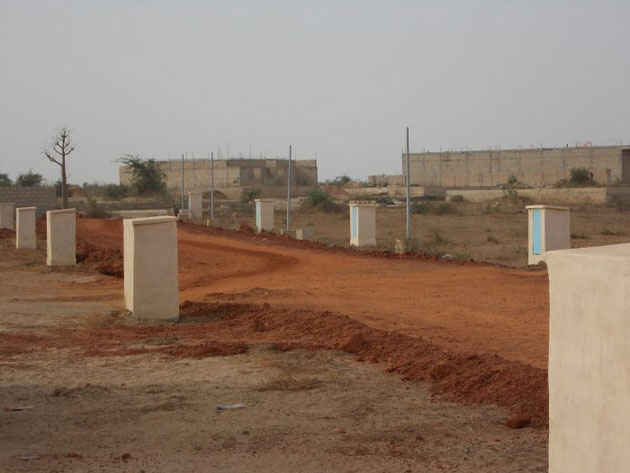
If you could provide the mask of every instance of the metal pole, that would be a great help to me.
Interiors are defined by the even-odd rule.
[[[409,126],[406,129],[406,237],[408,240],[411,239],[411,221],[410,217],[411,213],[410,202],[410,165],[409,142]]]
[[[214,219],[214,165],[213,152],[211,152],[211,185],[210,206],[210,217],[213,222]]]
[[[291,209],[291,166],[292,148],[291,144],[289,148],[288,171],[288,181],[287,186],[288,190],[287,207],[287,231],[291,230],[290,229]]]
[[[183,213],[184,209],[184,183],[185,185],[184,176],[184,163],[185,161],[184,154],[182,154],[181,169],[181,210]]]

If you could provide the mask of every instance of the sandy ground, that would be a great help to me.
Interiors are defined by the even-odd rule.
[[[547,430],[528,428],[517,430],[505,428],[506,410],[500,407],[454,403],[430,393],[429,384],[404,382],[398,374],[389,373],[379,364],[358,363],[351,354],[332,350],[282,349],[271,343],[250,344],[244,353],[231,356],[199,356],[178,352],[153,352],[149,350],[186,345],[185,335],[203,330],[222,332],[221,322],[191,318],[178,325],[148,326],[134,322],[123,310],[119,280],[82,268],[53,271],[43,266],[43,251],[14,251],[4,240],[0,255],[0,402],[2,407],[21,410],[0,410],[0,471],[152,472],[173,471],[301,471],[305,472],[414,471],[509,472],[546,471]],[[217,412],[216,405],[244,403],[243,409]],[[141,330],[140,338],[125,338],[124,333]],[[108,341],[106,333],[119,334]],[[237,319],[226,320],[233,327]]]
[[[527,217],[525,206],[531,203],[520,200],[499,199],[488,203],[454,202],[450,204],[453,212],[442,215],[412,215],[412,234],[419,240],[422,247],[458,258],[472,258],[522,268],[527,267]],[[578,247],[608,245],[630,241],[630,206],[571,205],[571,219],[572,247]],[[317,238],[330,245],[347,246],[349,237],[349,220],[347,206],[340,214],[329,214],[318,212],[310,213],[295,211],[292,218],[292,228],[313,227]],[[401,207],[396,208],[378,207],[377,212],[377,241],[380,248],[394,251],[396,238],[402,238],[405,233],[405,209]],[[217,211],[217,224],[226,228],[237,228],[243,220],[254,226],[255,219],[252,211],[249,215],[239,214],[235,217]],[[286,224],[286,212],[277,211],[275,221],[276,228],[284,228]]]

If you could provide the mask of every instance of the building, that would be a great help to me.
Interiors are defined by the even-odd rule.
[[[585,168],[589,170],[598,184],[605,186],[623,182],[630,184],[630,147],[617,146],[527,149],[519,150],[488,150],[476,151],[410,153],[410,184],[418,186],[434,186],[447,188],[484,187],[495,187],[507,182],[513,174],[521,183],[535,187],[551,186],[564,179],[570,179],[572,168]],[[403,152],[402,165],[404,176],[406,176],[406,156]]]
[[[230,198],[238,198],[243,190],[259,188],[264,196],[273,197],[286,196],[288,165],[288,159],[229,159],[227,160],[214,160],[214,183],[215,189]],[[211,172],[211,163],[209,159],[185,161],[183,167],[185,192],[196,191],[206,191],[210,188]],[[296,193],[310,190],[318,184],[317,164],[315,160],[291,160],[291,181]],[[166,176],[166,183],[169,191],[180,192],[182,180],[182,162],[177,159],[167,161],[158,161],[157,164]],[[120,183],[130,185],[132,174],[126,166],[122,166],[119,170]]]

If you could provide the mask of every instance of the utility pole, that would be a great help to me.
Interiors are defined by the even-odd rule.
[[[409,126],[406,129],[406,236],[407,240],[411,240],[411,221],[410,217],[411,213],[410,202],[410,164],[409,141]]]
[[[290,145],[289,148],[288,171],[288,177],[287,186],[288,190],[287,207],[287,233],[290,229],[291,209],[291,165],[292,149],[292,145]]]
[[[210,217],[211,221],[214,221],[214,165],[213,152],[211,152],[210,155],[210,161],[211,165],[210,172],[211,176],[210,195]]]
[[[181,212],[185,211],[184,210],[184,183],[185,185],[184,176],[184,167],[185,159],[184,154],[182,154],[181,169]]]

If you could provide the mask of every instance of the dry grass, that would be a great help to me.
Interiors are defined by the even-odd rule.
[[[525,267],[527,263],[527,214],[525,208],[526,203],[515,199],[501,199],[488,203],[453,202],[454,212],[442,215],[430,214],[412,215],[412,233],[419,240],[421,249],[449,255],[455,258],[471,258],[517,267]],[[573,247],[598,246],[629,242],[630,209],[622,206],[572,206],[571,206],[571,233],[576,236],[572,243]],[[337,214],[317,213],[293,213],[292,228],[314,227],[316,238],[329,245],[348,246],[349,232],[348,211]],[[396,239],[405,237],[405,208],[379,207],[377,211],[377,240],[380,248],[393,251]],[[226,228],[233,228],[244,220],[254,226],[254,215],[224,218],[217,223]],[[276,212],[276,228],[283,228],[286,222],[285,212]]]

